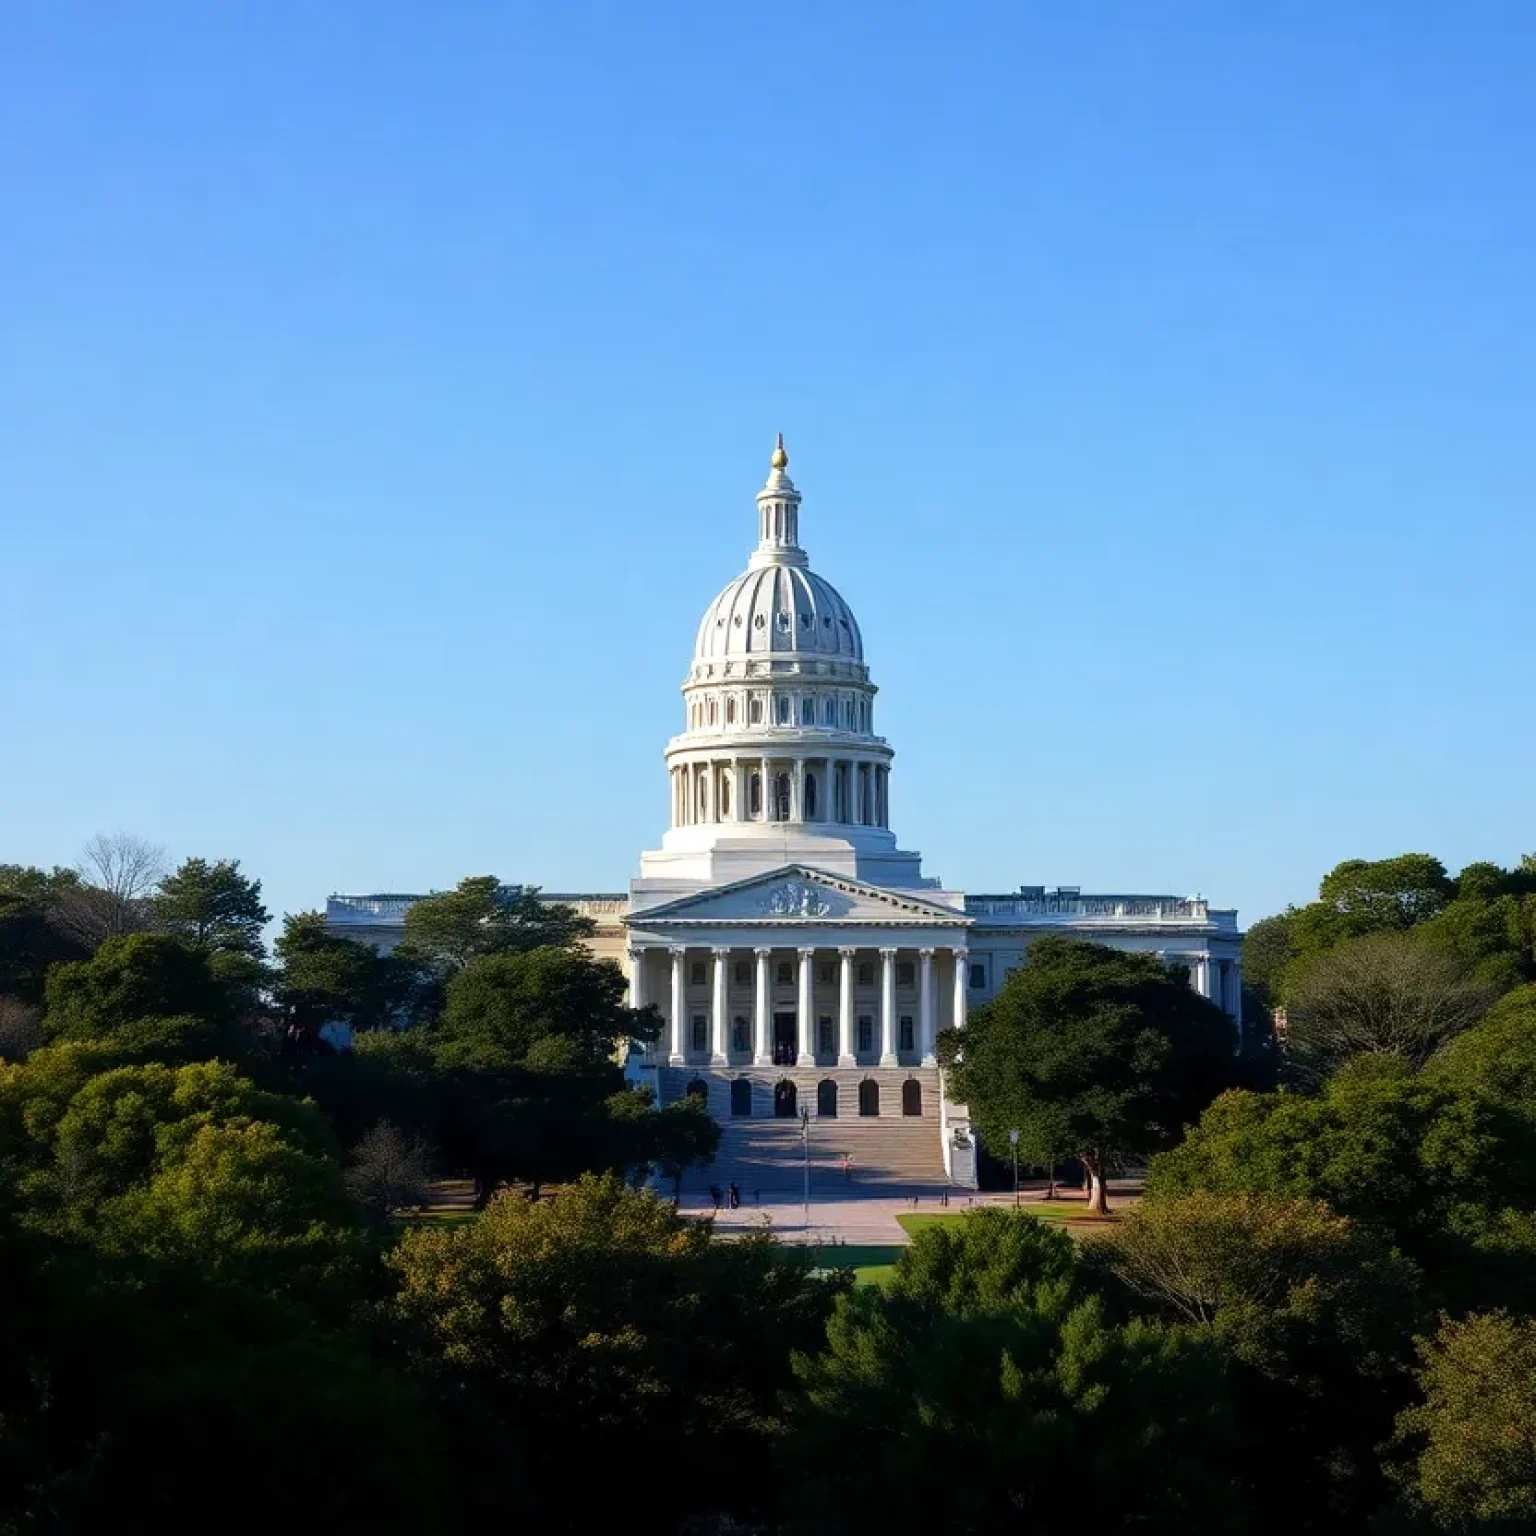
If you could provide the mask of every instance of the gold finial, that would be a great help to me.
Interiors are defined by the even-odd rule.
[[[777,438],[777,443],[771,458],[771,467],[776,470],[782,470],[786,468],[789,461],[784,445],[783,433],[778,433]]]

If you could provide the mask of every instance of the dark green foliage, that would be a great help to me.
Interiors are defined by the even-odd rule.
[[[1536,1247],[1530,1225],[1536,1206],[1536,1126],[1475,1094],[1464,1092],[1390,1059],[1361,1060],[1341,1070],[1317,1096],[1231,1092],[1214,1102],[1182,1145],[1153,1160],[1147,1186],[1153,1197],[1198,1191],[1266,1194],[1323,1201],[1335,1210],[1367,1223],[1422,1267],[1432,1296],[1458,1310],[1480,1305],[1536,1305]]]
[[[219,860],[212,863],[203,858],[189,858],[162,880],[150,906],[158,925],[193,948],[209,951],[223,951],[259,958],[263,952],[262,930],[271,917],[261,901],[261,882],[241,875],[238,860]]]
[[[963,1036],[964,1059],[954,1057],[961,1040],[949,1032],[942,1043],[954,1067],[955,1097],[966,1102],[986,1144],[1000,1156],[1011,1128],[1019,1127],[1031,1162],[1069,1154],[1083,1160],[1101,1193],[1106,1172],[1123,1160],[1172,1144],[1216,1094],[1235,1081],[1235,1031],[1221,1010],[1189,989],[1186,976],[1151,957],[1070,939],[1049,937],[1035,941],[1023,966],[1013,972],[996,998],[972,1014]]]
[[[1189,1329],[1136,1319],[1120,1325],[1079,1281],[1069,1239],[1026,1216],[988,1210],[949,1228],[925,1229],[902,1256],[889,1289],[864,1288],[838,1300],[824,1350],[795,1359],[803,1394],[779,1466],[790,1502],[790,1530],[819,1531],[1074,1533],[1092,1531],[1186,1532],[1240,1530],[1241,1505],[1233,1498],[1223,1464],[1231,1436],[1218,1350]]]
[[[1536,985],[1527,985],[1504,996],[1474,1028],[1455,1039],[1431,1066],[1430,1079],[1502,1105],[1527,1120],[1536,1122]]]
[[[46,969],[55,963],[86,958],[88,947],[65,931],[53,918],[60,895],[79,886],[78,876],[71,870],[54,869],[50,874],[39,869],[13,865],[0,865],[0,997],[13,996],[35,1005],[43,1000]]]
[[[468,1228],[410,1233],[389,1258],[399,1286],[389,1308],[403,1351],[431,1384],[463,1445],[465,1466],[473,1469],[474,1529],[509,1520],[530,1528],[603,1529],[610,1523],[618,1467],[688,1467],[687,1475],[656,1477],[643,1499],[626,1500],[625,1527],[670,1532],[687,1513],[754,1514],[773,1484],[758,1472],[781,1425],[780,1393],[790,1385],[789,1350],[815,1345],[837,1286],[812,1280],[804,1260],[759,1238],[722,1245],[651,1195],[627,1190],[618,1180],[588,1178],[538,1204],[505,1194]]]
[[[45,1030],[49,1039],[81,1041],[108,1038],[144,1020],[189,1016],[215,1025],[227,1022],[230,1011],[230,995],[214,976],[208,956],[165,934],[134,934],[106,940],[91,959],[54,966],[47,976]]]
[[[288,916],[273,949],[280,966],[273,985],[276,998],[289,1020],[311,1034],[328,1022],[340,1021],[359,1033],[385,1028],[405,1012],[415,988],[415,969],[391,956],[382,956],[369,946],[327,933],[322,913],[311,912]]]
[[[543,903],[535,886],[505,886],[493,876],[464,878],[455,889],[416,901],[406,912],[403,942],[396,953],[446,979],[477,957],[524,952],[546,946],[569,947],[594,932],[594,923],[568,906]]]

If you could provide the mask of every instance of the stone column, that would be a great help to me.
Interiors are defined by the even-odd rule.
[[[740,758],[733,758],[731,764],[733,819],[738,822],[748,819],[748,810],[746,802],[746,776],[743,772]]]
[[[918,1047],[922,1064],[929,1067],[935,1063],[934,992],[934,949],[924,948],[919,951],[920,959],[919,995],[920,1009]]]
[[[863,802],[861,764],[856,761],[849,761],[849,821],[855,825],[863,825]]]
[[[760,760],[760,783],[761,787],[760,804],[760,819],[766,822],[773,820],[771,790],[769,770],[769,760],[766,756]]]
[[[672,947],[669,951],[671,958],[671,1042],[670,1065],[682,1065],[686,1062],[687,1036],[685,981],[686,948]]]
[[[1208,957],[1204,956],[1196,956],[1191,971],[1191,981],[1195,991],[1202,997],[1210,998],[1210,979],[1209,975],[1210,965]]]
[[[645,950],[643,946],[630,946],[627,951],[629,970],[629,989],[628,1006],[633,1009],[643,1008],[646,1004],[645,987]]]
[[[882,962],[881,993],[881,1043],[880,1066],[891,1067],[898,1065],[895,1047],[895,966],[897,951],[894,947],[882,947],[880,951]]]
[[[798,949],[799,959],[798,988],[798,1065],[803,1067],[815,1065],[813,1033],[814,1026],[812,989],[814,948],[802,947]]]
[[[854,947],[842,946],[838,951],[840,959],[839,1012],[839,1046],[838,1065],[843,1068],[856,1066],[854,1044],[854,970],[856,951]]]
[[[722,947],[714,947],[711,952],[713,957],[711,1026],[712,1040],[711,1062],[715,1065],[724,1065],[728,1063],[727,981],[730,949]]]
[[[953,1022],[955,1029],[963,1028],[966,1022],[969,978],[968,969],[968,949],[958,946],[953,948],[954,968]]]
[[[771,949],[757,946],[754,950],[755,959],[754,1056],[755,1065],[768,1066],[772,1064],[772,1043],[770,1035],[769,990],[769,972]]]
[[[1241,1026],[1242,1014],[1242,985],[1241,960],[1232,960],[1229,965],[1232,993],[1232,1016]]]

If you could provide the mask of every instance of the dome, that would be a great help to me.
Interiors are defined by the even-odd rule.
[[[726,586],[709,606],[698,631],[694,661],[712,662],[749,657],[804,655],[863,663],[862,639],[853,611],[830,583],[803,566],[778,564],[749,569]]]

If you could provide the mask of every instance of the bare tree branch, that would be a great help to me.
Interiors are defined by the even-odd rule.
[[[77,868],[81,885],[61,893],[51,917],[59,929],[92,948],[112,937],[151,930],[156,926],[150,900],[168,867],[164,848],[128,833],[98,834],[88,840]]]

